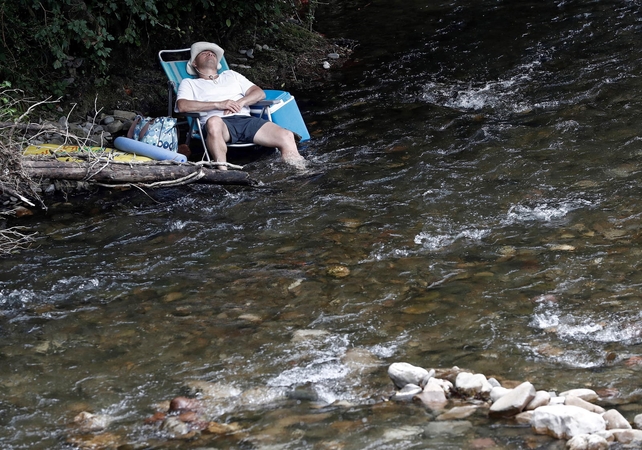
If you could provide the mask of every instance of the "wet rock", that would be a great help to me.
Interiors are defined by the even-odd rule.
[[[334,265],[336,266],[331,266],[327,268],[326,273],[330,276],[336,278],[342,278],[346,277],[350,275],[350,269],[344,266],[338,265]]]
[[[566,447],[569,450],[605,450],[609,448],[609,444],[607,440],[601,436],[586,434],[582,434],[572,438],[567,442]]]
[[[422,392],[416,395],[412,400],[423,405],[432,410],[442,410],[447,403],[448,402],[445,391],[437,379],[431,378],[424,388]]]
[[[400,363],[394,363],[389,366],[388,371],[388,375],[397,388],[401,389],[408,384],[413,384],[418,386],[429,373],[426,369],[409,364],[409,363],[402,362]]]
[[[433,379],[435,375],[435,371],[436,370],[432,369],[430,370],[429,370],[427,375],[425,376],[424,376],[419,385],[422,387],[425,387],[431,379]]]
[[[177,397],[172,399],[169,406],[169,411],[172,412],[198,411],[202,410],[202,404],[199,400],[191,398],[185,397]]]
[[[227,399],[241,395],[241,391],[232,385],[221,383],[215,383],[199,380],[190,380],[185,383],[185,387],[191,396],[201,395],[203,399]]]
[[[467,372],[461,372],[456,376],[455,387],[458,392],[467,397],[474,397],[479,396],[483,398],[489,398],[492,387],[483,374],[474,374]]]
[[[161,412],[157,412],[151,416],[145,419],[144,422],[146,424],[154,424],[159,423],[165,420],[167,415],[165,413]]]
[[[480,408],[476,405],[466,405],[462,406],[457,406],[437,416],[435,420],[442,421],[448,421],[467,418],[476,412]]]
[[[182,436],[190,434],[191,430],[190,426],[186,423],[182,421],[176,416],[170,416],[165,419],[162,423],[160,428],[161,430],[176,436]]]
[[[512,391],[512,389],[510,389],[500,386],[494,386],[491,390],[489,397],[491,401],[491,402],[495,402],[505,395]]]
[[[621,429],[632,429],[632,426],[630,424],[617,410],[612,409],[605,412],[602,416],[606,423],[606,430]]]
[[[602,414],[605,412],[604,408],[600,407],[573,395],[565,395],[565,405],[577,406],[598,414]]]
[[[385,430],[382,436],[383,442],[387,442],[412,438],[421,434],[424,431],[421,427],[406,425],[398,428],[390,429]]]
[[[565,405],[549,405],[538,408],[534,411],[531,424],[533,429],[536,433],[549,435],[559,439],[568,439],[581,434],[592,434],[606,429],[606,424],[601,415],[586,410],[577,406]]]
[[[511,417],[523,411],[528,404],[532,401],[536,394],[536,390],[530,382],[525,382],[513,389],[494,403],[492,405],[489,412],[489,416],[493,418]]]
[[[304,401],[308,401],[313,402],[318,400],[319,396],[317,392],[312,385],[308,384],[304,385],[295,387],[287,393],[287,397],[294,400]]]
[[[234,433],[242,429],[239,424],[235,422],[229,424],[213,422],[209,422],[203,432],[209,434],[222,435],[227,434]]]
[[[408,384],[399,391],[392,395],[391,400],[396,401],[412,401],[413,397],[419,394],[423,391],[421,387],[417,385],[413,384]]]
[[[101,431],[107,428],[112,419],[108,416],[104,415],[97,415],[84,411],[76,415],[73,420],[75,425],[82,431],[92,432]]]
[[[623,444],[637,444],[642,445],[642,430],[624,429],[626,430],[610,430],[612,433],[616,442]]]
[[[324,337],[328,336],[330,333],[324,330],[310,329],[305,330],[298,330],[293,333],[292,342],[301,342]]]
[[[90,435],[72,436],[66,442],[73,447],[85,450],[104,449],[115,449],[120,448],[124,443],[122,438],[112,433],[102,433],[95,435]]]
[[[357,371],[362,371],[376,368],[380,366],[381,362],[373,353],[365,349],[356,347],[347,350],[345,355],[342,357],[342,361],[349,369]]]
[[[259,316],[254,314],[248,313],[239,316],[238,319],[253,323],[258,323],[262,322],[263,319]]]
[[[551,397],[550,393],[542,390],[536,391],[535,397],[531,401],[525,408],[527,410],[534,410],[539,407],[548,405],[550,403]]]
[[[473,426],[471,422],[467,421],[441,421],[437,422],[432,422],[428,423],[424,429],[424,434],[428,436],[449,435],[461,435],[472,429]]]
[[[524,412],[517,414],[514,418],[515,422],[522,425],[531,424],[533,415],[533,411],[524,411]]]
[[[590,389],[582,388],[580,389],[574,389],[563,392],[558,395],[561,397],[565,397],[569,395],[572,395],[588,402],[596,402],[599,398],[596,392]]]

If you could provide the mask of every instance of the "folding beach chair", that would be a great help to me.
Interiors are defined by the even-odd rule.
[[[301,117],[293,97],[285,91],[265,90],[266,99],[250,107],[251,114],[279,124],[301,136],[301,141],[309,140],[310,136]],[[174,115],[175,98],[179,84],[185,78],[195,78],[186,71],[190,53],[190,48],[174,50],[161,50],[158,55],[161,65],[168,78],[168,116]],[[189,130],[185,139],[188,146],[191,138],[196,138],[202,141],[204,149],[204,158],[211,162],[205,141],[202,139],[203,133],[199,118],[202,113],[186,113],[181,115],[186,117]],[[224,55],[219,62],[221,66],[219,73],[230,69]],[[249,143],[245,144],[228,144],[228,148],[253,147],[257,144]],[[278,116],[282,116],[281,123],[273,120],[273,113],[278,112]]]

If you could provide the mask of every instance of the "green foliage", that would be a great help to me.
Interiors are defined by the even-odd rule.
[[[12,120],[18,117],[19,113],[16,103],[10,94],[11,90],[11,82],[5,81],[0,84],[0,120],[6,121],[8,120]]]
[[[80,83],[103,84],[113,70],[133,55],[152,55],[159,49],[188,44],[196,40],[212,40],[224,43],[236,33],[243,33],[249,28],[268,27],[294,13],[296,0],[196,0],[188,3],[183,0],[0,0],[0,79],[10,80],[16,87],[37,96],[59,96],[78,88]]]

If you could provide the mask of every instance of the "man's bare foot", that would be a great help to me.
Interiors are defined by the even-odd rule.
[[[298,157],[286,158],[282,158],[285,163],[290,165],[298,169],[305,169],[307,166],[307,162],[302,156],[298,155]]]

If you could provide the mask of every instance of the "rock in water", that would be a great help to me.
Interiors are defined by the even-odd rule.
[[[404,388],[408,384],[420,385],[423,379],[429,374],[427,370],[420,367],[414,366],[408,363],[403,362],[401,363],[394,363],[389,366],[388,373],[389,376],[397,388],[400,389]]]
[[[581,434],[592,434],[606,429],[606,423],[602,416],[579,407],[567,405],[550,405],[538,408],[534,411],[532,421],[532,427],[536,433],[549,435],[559,439],[570,439]]]
[[[496,401],[491,407],[489,412],[489,416],[494,418],[511,417],[523,411],[528,404],[532,401],[536,394],[536,391],[533,385],[529,382],[524,382]]]

